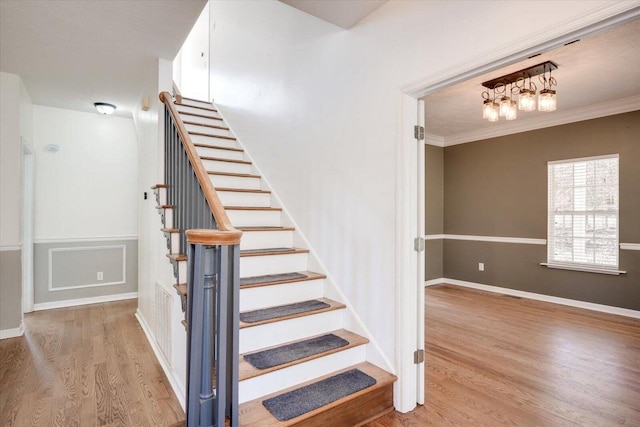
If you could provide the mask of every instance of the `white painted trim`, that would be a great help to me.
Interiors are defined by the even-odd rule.
[[[425,327],[424,323],[425,313],[425,308],[424,293],[418,291],[425,276],[426,266],[426,257],[420,252],[415,252],[417,271],[413,278],[415,285],[416,316],[415,320],[417,333],[416,334],[415,346],[416,350],[424,350],[425,342]],[[426,168],[425,156],[426,144],[416,141],[416,149],[417,163],[416,168],[417,188],[416,225],[417,231],[416,235],[420,236],[425,234],[426,213],[424,208],[425,204]],[[415,364],[416,370],[416,402],[420,405],[424,405],[425,399],[425,362]],[[417,124],[422,127],[426,126],[425,121],[425,104],[424,100],[418,100]]]
[[[0,252],[18,251],[22,249],[22,245],[21,244],[19,245],[10,245],[0,246]]]
[[[425,133],[425,142],[426,144],[440,147],[444,147],[445,145],[445,137],[440,136],[435,134]]]
[[[86,237],[70,238],[62,237],[46,238],[42,238],[34,239],[34,243],[69,243],[105,241],[121,241],[138,240],[138,235],[124,235],[120,236],[100,236]]]
[[[625,250],[631,250],[640,251],[640,243],[620,243],[620,249]]]
[[[126,293],[93,297],[75,299],[34,304],[34,311],[71,307],[83,305],[93,304],[133,299],[138,299],[138,292],[129,292],[131,293]]]
[[[53,248],[48,249],[48,291],[59,291],[75,289],[109,286],[126,284],[126,245],[113,245],[109,246],[77,247]],[[100,283],[95,283],[83,285],[73,285],[57,287],[53,287],[53,252],[60,252],[84,251],[99,250],[103,250],[106,249],[122,249],[122,280],[120,281]]]
[[[442,278],[425,282],[425,286],[430,286],[436,284],[450,284],[496,293],[530,299],[547,302],[601,312],[640,319],[640,311],[611,306],[558,297],[506,288],[459,280],[455,279]]]
[[[626,271],[603,268],[573,265],[553,263],[548,263],[540,263],[541,266],[545,266],[549,268],[556,269],[568,270],[573,271],[588,272],[601,274],[616,275],[625,274]]]
[[[445,279],[443,278],[439,278],[437,279],[431,279],[424,282],[424,286],[426,287],[435,285],[442,284]]]
[[[165,359],[164,355],[156,343],[155,337],[151,331],[151,329],[139,309],[135,312],[135,316],[139,323],[146,337],[148,342],[152,349],[168,380],[183,410],[186,410],[186,391],[185,387],[171,368],[171,364]]]
[[[453,240],[480,241],[488,242],[505,243],[530,244],[537,245],[547,245],[547,239],[527,238],[510,237],[490,236],[462,235],[449,234],[437,234],[433,235],[424,235],[425,240],[436,240],[440,239]]]
[[[22,336],[24,333],[24,326],[22,322],[21,322],[20,326],[16,328],[15,328],[0,330],[0,340],[3,339],[13,338]]]
[[[486,128],[444,137],[434,135],[443,141],[443,146],[445,147],[524,132],[588,120],[634,111],[640,109],[640,95],[630,97],[566,111],[556,111],[552,113],[523,120],[516,120],[497,127]]]

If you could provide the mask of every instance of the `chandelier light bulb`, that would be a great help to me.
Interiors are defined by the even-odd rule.
[[[527,89],[521,89],[519,94],[518,101],[518,109],[522,111],[535,111],[536,107],[536,102],[535,91]]]
[[[489,122],[495,122],[499,120],[500,115],[499,113],[500,109],[498,104],[494,102],[491,102],[491,105],[488,111],[488,115],[487,118]]]
[[[538,110],[544,112],[550,112],[555,111],[557,107],[556,96],[556,91],[549,89],[544,89],[539,92],[538,106]]]

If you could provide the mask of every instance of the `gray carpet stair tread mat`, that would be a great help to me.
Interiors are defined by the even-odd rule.
[[[302,302],[280,306],[244,312],[240,313],[240,321],[247,323],[253,323],[307,312],[318,310],[330,307],[330,305],[322,301],[316,300],[309,300]]]
[[[262,403],[278,420],[283,421],[289,420],[297,417],[376,384],[376,380],[358,369],[353,369],[298,389],[264,400]]]
[[[240,278],[240,285],[250,285],[260,283],[291,280],[305,278],[309,276],[301,273],[294,272],[296,273],[288,273],[259,276]]]
[[[266,369],[322,353],[342,347],[347,346],[350,342],[333,334],[327,334],[322,336],[306,340],[293,343],[275,348],[254,353],[243,356],[245,360],[258,369]]]

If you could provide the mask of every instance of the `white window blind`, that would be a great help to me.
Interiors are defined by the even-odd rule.
[[[548,264],[580,266],[609,269],[618,269],[619,227],[619,202],[618,198],[619,168],[619,155],[605,156],[548,162]]]

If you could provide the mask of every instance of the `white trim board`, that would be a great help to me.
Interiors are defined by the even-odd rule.
[[[15,328],[0,330],[0,340],[3,339],[13,338],[22,336],[24,333],[24,326],[22,322],[21,322],[20,326],[16,328]]]
[[[0,252],[18,251],[22,249],[22,245],[21,244],[19,245],[12,245],[0,246]]]
[[[620,243],[620,249],[623,250],[631,250],[640,251],[640,243]]]
[[[34,304],[34,311],[38,311],[52,309],[63,308],[83,305],[110,302],[131,299],[138,299],[138,292],[131,292],[128,293],[109,295],[68,300],[40,303]]]
[[[442,278],[425,281],[424,286],[431,286],[439,284],[449,284],[476,289],[485,291],[535,300],[547,302],[601,312],[640,319],[640,311],[605,305],[564,298],[529,292],[471,282],[454,279]]]
[[[157,346],[154,335],[153,335],[149,326],[141,312],[137,309],[135,315],[146,337],[148,342],[152,349],[168,380],[183,410],[186,410],[185,402],[186,396],[185,386],[182,383],[171,368],[169,363],[165,358],[161,350]]]
[[[65,237],[43,238],[38,238],[34,239],[34,243],[42,244],[43,243],[70,243],[89,242],[120,241],[138,240],[138,235],[123,235],[121,236],[95,236],[85,237],[69,238]]]
[[[516,243],[523,244],[546,245],[547,243],[546,239],[528,238],[507,237],[493,236],[460,235],[452,234],[436,234],[432,235],[425,235],[424,240],[436,240],[440,239],[455,240],[478,241],[502,243]]]

